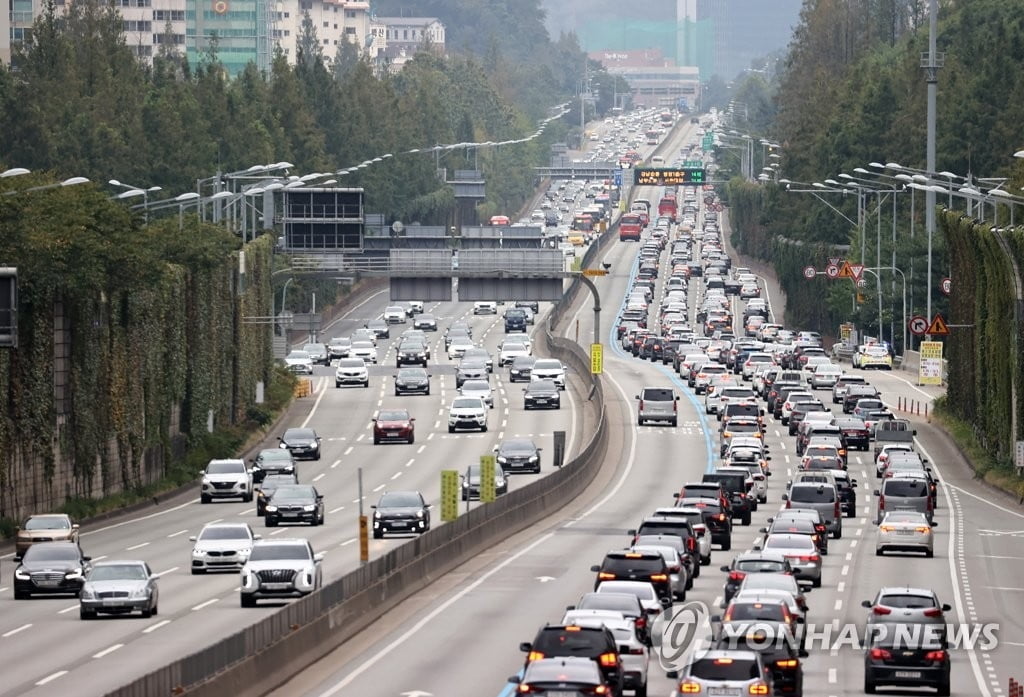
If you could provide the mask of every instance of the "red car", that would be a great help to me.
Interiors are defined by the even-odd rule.
[[[402,441],[410,444],[414,443],[415,435],[414,424],[415,420],[406,409],[389,409],[380,411],[374,419],[373,434],[373,444],[379,444],[383,442]]]

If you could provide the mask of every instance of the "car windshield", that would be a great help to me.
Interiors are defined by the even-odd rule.
[[[250,539],[249,531],[245,527],[232,525],[226,526],[210,526],[205,528],[200,535],[199,540],[217,540],[240,539]]]
[[[310,360],[310,354],[305,351],[293,351],[288,355],[288,359],[295,360]]]
[[[465,391],[480,392],[488,392],[491,390],[488,382],[481,380],[468,380],[463,383],[462,389]]]
[[[208,474],[239,474],[245,472],[245,467],[243,463],[226,461],[227,462],[210,462],[206,470]]]
[[[378,415],[378,421],[409,421],[409,415],[407,411],[401,410],[382,410]]]
[[[301,560],[310,560],[309,548],[303,544],[258,544],[254,546],[248,561]]]
[[[310,500],[316,497],[312,487],[293,485],[289,486],[279,487],[275,492],[273,497],[275,502],[283,500]]]
[[[259,485],[261,489],[265,490],[270,489],[274,489],[282,485],[297,484],[297,478],[293,475],[267,475]]]
[[[278,448],[276,449],[263,449],[258,456],[258,461],[263,462],[274,460],[292,462],[292,456],[290,452],[283,449]]]
[[[357,340],[359,341],[354,341],[352,345],[353,349],[369,349],[373,348],[373,344],[371,341],[363,340]]]
[[[60,544],[61,543],[49,544],[44,543],[31,546],[25,553],[23,558],[25,562],[34,561],[61,561],[78,560],[82,554],[76,545]]]
[[[311,440],[315,438],[315,432],[310,429],[288,429],[284,436],[284,440],[299,439],[309,439]]]
[[[422,507],[423,504],[421,497],[415,493],[395,493],[383,494],[377,508]]]
[[[425,370],[419,369],[405,369],[398,372],[398,377],[402,379],[426,379],[427,375]]]
[[[535,370],[558,370],[562,369],[562,365],[560,361],[556,360],[540,359],[535,362],[534,367]]]
[[[806,535],[770,535],[764,545],[764,549],[804,549],[811,550],[815,548],[815,544],[811,537]]]
[[[454,399],[452,407],[455,409],[481,409],[481,401],[477,398],[466,398],[464,399]]]
[[[757,661],[749,659],[738,658],[704,658],[697,661],[690,667],[689,674],[700,679],[711,682],[734,681],[747,681],[759,678]]]
[[[24,530],[43,530],[70,529],[71,525],[69,520],[62,516],[35,516],[28,519],[24,526]]]
[[[338,365],[339,367],[352,368],[361,368],[365,367],[365,362],[361,359],[349,359],[340,359]]]
[[[110,581],[121,580],[142,581],[147,580],[148,576],[145,567],[140,564],[120,564],[116,565],[102,565],[93,568],[89,574],[88,580],[92,582],[99,581]]]
[[[532,441],[515,439],[503,441],[499,450],[501,454],[533,454],[536,448]]]

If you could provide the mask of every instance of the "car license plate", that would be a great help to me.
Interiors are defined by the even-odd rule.
[[[61,582],[57,579],[42,579],[35,584],[41,587],[49,587],[47,588],[57,587]]]
[[[396,521],[391,524],[394,527],[406,527],[408,526],[408,522],[404,521]]]
[[[710,687],[708,690],[708,694],[714,696],[729,696],[740,695],[741,693],[740,689],[724,687]]]
[[[898,535],[904,535],[908,536],[914,534],[914,531],[910,530],[897,530]]]
[[[546,399],[541,399],[539,398],[535,400],[537,404],[547,404],[548,400]]]
[[[578,697],[579,693],[575,691],[568,691],[559,690],[555,691],[546,691],[545,694],[549,697]]]
[[[288,518],[294,518],[299,516],[298,512],[291,511],[281,512],[281,517]]]
[[[919,679],[922,675],[921,671],[894,671],[894,677],[904,679]]]
[[[282,582],[278,582],[274,583],[266,583],[262,584],[262,588],[269,590],[276,590],[287,589],[291,587],[291,584]]]

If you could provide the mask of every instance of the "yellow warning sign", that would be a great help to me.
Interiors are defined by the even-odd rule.
[[[595,375],[603,374],[603,346],[599,343],[593,343],[591,346],[590,356],[591,360],[591,373]]]
[[[936,313],[933,318],[925,334],[929,335],[944,336],[949,334],[949,327],[940,313]]]
[[[854,274],[851,265],[848,261],[844,261],[840,269],[837,278],[854,278]]]

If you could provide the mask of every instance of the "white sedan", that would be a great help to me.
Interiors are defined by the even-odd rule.
[[[447,353],[450,360],[454,360],[462,357],[466,351],[475,347],[475,345],[471,339],[467,337],[456,337],[450,342]]]
[[[293,351],[286,356],[285,361],[286,367],[294,373],[312,375],[313,373],[313,362],[311,357],[307,351]]]
[[[365,340],[352,341],[352,346],[350,350],[350,357],[355,358],[361,358],[366,362],[376,364],[378,357],[378,353],[376,348],[372,342]]]

